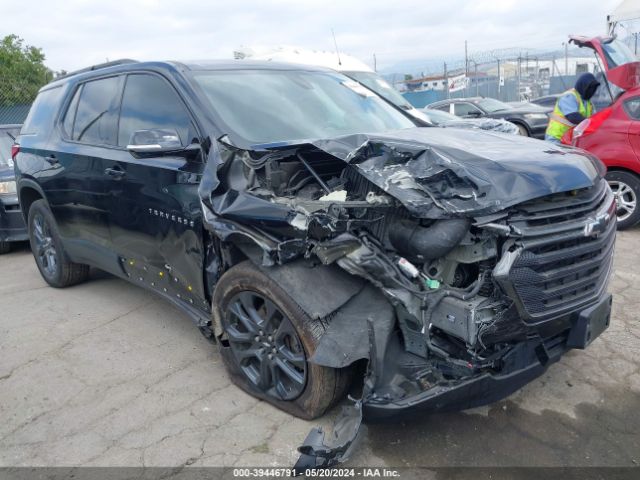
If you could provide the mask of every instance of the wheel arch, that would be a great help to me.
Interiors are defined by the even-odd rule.
[[[521,119],[517,118],[513,119],[509,118],[504,119],[518,126],[522,126],[527,132],[530,137],[532,133],[530,128],[529,127],[526,123],[526,122]]]
[[[19,200],[20,206],[25,223],[28,221],[29,210],[32,204],[36,201],[42,199],[46,201],[46,197],[41,187],[34,181],[26,179],[22,179],[19,184]]]

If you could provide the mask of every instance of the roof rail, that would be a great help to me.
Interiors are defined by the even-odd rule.
[[[88,67],[64,74],[53,79],[56,80],[62,79],[79,74],[97,70],[114,66],[134,63],[138,63],[138,60],[128,59],[121,59],[98,64]]]

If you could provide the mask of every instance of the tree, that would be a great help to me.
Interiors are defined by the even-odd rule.
[[[44,85],[52,80],[53,74],[44,64],[45,56],[41,49],[25,44],[23,39],[15,35],[6,35],[0,43],[0,106],[8,106],[32,103],[39,89]]]

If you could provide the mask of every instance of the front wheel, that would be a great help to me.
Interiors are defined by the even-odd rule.
[[[9,242],[1,241],[0,242],[0,254],[4,254],[8,253],[11,249],[11,246]]]
[[[331,406],[342,398],[351,378],[351,369],[337,369],[320,366],[309,362],[327,325],[322,320],[312,320],[280,286],[250,262],[244,262],[228,270],[221,278],[216,287],[213,300],[214,315],[221,321],[223,333],[219,343],[221,355],[234,383],[249,393],[265,400],[277,407],[301,418],[310,419],[320,416]]]
[[[608,171],[606,178],[613,192],[616,201],[617,229],[623,230],[635,225],[640,219],[640,208],[638,208],[638,200],[640,197],[640,178],[633,173],[622,171]]]
[[[529,136],[529,132],[527,128],[524,125],[517,123],[518,131],[519,135],[528,137]]]

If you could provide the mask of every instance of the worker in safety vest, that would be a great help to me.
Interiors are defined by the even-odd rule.
[[[600,84],[596,79],[594,75],[590,73],[583,73],[577,80],[574,88],[567,91],[558,98],[553,111],[549,116],[550,118],[548,126],[546,130],[545,140],[560,143],[562,136],[571,128],[577,125],[585,119],[590,117],[594,113],[594,109],[590,100],[596,92]]]

